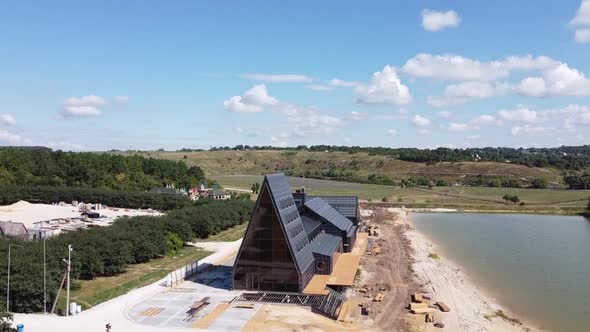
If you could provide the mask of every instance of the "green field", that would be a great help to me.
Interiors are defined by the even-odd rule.
[[[181,255],[174,257],[165,257],[153,260],[149,262],[141,264],[130,265],[126,272],[112,277],[103,277],[92,280],[82,280],[76,281],[76,289],[70,291],[70,301],[78,303],[85,309],[86,309],[124,294],[133,289],[145,286],[153,283],[165,277],[169,272],[205,257],[211,253],[194,247],[185,247]],[[64,309],[66,304],[66,291],[62,290],[56,309],[56,312],[58,308]]]
[[[585,208],[590,197],[590,191],[523,189],[493,188],[481,187],[451,187],[411,188],[330,181],[326,180],[305,179],[305,189],[309,194],[326,195],[358,195],[362,200],[380,201],[385,197],[389,202],[402,204],[409,207],[443,207],[482,210],[506,210],[526,212],[568,213],[579,213]],[[212,177],[222,185],[229,188],[249,189],[253,183],[262,181],[262,177],[254,175],[220,175]],[[506,205],[501,197],[506,194],[517,195],[525,205]],[[303,184],[303,178],[289,177],[290,184],[293,189],[300,188]]]

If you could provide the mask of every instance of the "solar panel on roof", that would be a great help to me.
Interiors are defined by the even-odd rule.
[[[318,197],[313,199],[305,202],[305,206],[315,213],[328,221],[341,230],[348,232],[351,227],[353,226],[352,222],[331,206],[322,199]]]

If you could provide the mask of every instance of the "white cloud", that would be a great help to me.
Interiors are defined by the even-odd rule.
[[[421,53],[408,60],[402,68],[403,73],[416,78],[426,78],[447,81],[493,81],[510,76],[511,72],[515,70],[523,70],[527,71],[536,70],[544,70],[555,66],[558,62],[548,57],[544,56],[533,57],[529,55],[525,56],[511,56],[499,61],[481,62],[478,60],[468,58],[457,55],[436,55]]]
[[[430,9],[423,9],[422,12],[422,22],[423,28],[427,31],[438,31],[442,30],[446,28],[457,27],[461,20],[459,16],[455,11],[451,10],[444,12],[435,11]]]
[[[511,133],[513,136],[530,135],[542,134],[546,132],[548,129],[544,127],[540,126],[534,126],[526,125],[522,127],[518,126],[514,127],[511,129]]]
[[[8,131],[0,129],[0,144],[9,145],[19,145],[17,146],[26,145],[32,145],[32,141],[31,140],[21,136],[17,134],[12,133]]]
[[[389,135],[392,136],[396,136],[397,134],[397,130],[395,129],[389,129],[385,132]]]
[[[521,94],[526,96],[537,97],[541,97],[545,95],[547,90],[547,87],[544,79],[539,77],[529,77],[524,79],[523,79],[517,87],[517,91]]]
[[[449,126],[449,130],[455,132],[461,132],[470,129],[469,125],[466,123],[451,123]]]
[[[474,135],[471,135],[466,137],[467,139],[472,140],[476,140],[481,138],[482,137],[478,134]]]
[[[577,11],[576,15],[570,22],[571,25],[576,27],[583,26],[590,26],[590,0],[582,0],[580,6]]]
[[[370,83],[369,84],[356,86],[354,90],[356,95],[355,101],[360,104],[370,104],[393,105],[397,105],[397,106],[410,104],[412,100],[408,87],[402,83],[398,76],[395,68],[388,65],[380,72],[375,72]]]
[[[305,85],[305,88],[310,89],[315,91],[319,91],[323,92],[324,91],[328,91],[333,90],[333,87],[327,85],[317,84],[308,84],[310,85]]]
[[[341,79],[334,78],[329,81],[328,82],[329,85],[337,87],[355,87],[357,86],[361,84],[358,82],[341,80]]]
[[[295,136],[304,137],[310,134],[328,134],[333,132],[336,128],[346,124],[343,120],[335,116],[322,114],[314,109],[303,108],[293,104],[283,104],[277,109],[279,113],[287,116],[287,123],[293,126],[293,132]]]
[[[448,111],[441,111],[437,113],[438,115],[439,116],[446,119],[450,118],[452,115],[452,113]]]
[[[240,75],[240,77],[253,80],[266,82],[279,83],[301,82],[305,83],[309,83],[313,81],[312,78],[304,75],[294,74],[265,74],[255,73],[253,74],[244,74]]]
[[[98,108],[106,104],[106,100],[102,97],[94,95],[87,95],[89,96],[73,97],[66,98],[63,102],[62,108],[60,114],[62,118],[81,117],[98,116],[103,112]]]
[[[16,120],[14,116],[10,114],[0,114],[0,125],[4,125],[11,126],[16,124]]]
[[[487,125],[498,124],[498,121],[495,116],[485,114],[479,116],[475,118],[470,121],[471,125],[478,127],[481,125]]]
[[[272,146],[281,147],[286,147],[288,143],[287,138],[288,140],[288,136],[283,134],[284,135],[278,136],[271,136],[271,144]]]
[[[234,96],[224,102],[224,108],[229,111],[233,112],[246,113],[260,112],[267,106],[273,106],[278,104],[277,99],[269,95],[265,84],[255,85],[241,96]]]
[[[415,115],[413,119],[412,120],[413,123],[418,126],[427,126],[431,124],[431,121],[427,118],[420,115]]]
[[[354,121],[358,121],[363,120],[366,118],[366,114],[354,111],[351,111],[347,117],[347,120]]]
[[[577,29],[575,32],[575,40],[579,43],[590,43],[590,29],[588,28],[584,28],[586,29]]]
[[[537,112],[521,106],[517,108],[510,110],[502,110],[498,111],[498,115],[500,119],[507,121],[528,122],[535,122],[537,119]]]
[[[489,98],[504,94],[510,89],[504,84],[492,84],[487,82],[470,81],[457,84],[452,84],[446,87],[441,97],[428,97],[428,103],[433,106],[438,107],[445,107],[462,104],[473,99],[480,99]]]

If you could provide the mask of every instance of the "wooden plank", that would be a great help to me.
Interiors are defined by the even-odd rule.
[[[204,329],[208,329],[211,324],[220,316],[221,316],[230,305],[229,303],[221,303],[216,306],[216,307],[203,317],[198,320],[192,324],[192,328]]]
[[[436,307],[437,305],[441,311],[445,312],[449,312],[450,310],[450,309],[444,302],[440,301],[439,301],[435,303]]]
[[[415,308],[417,309],[412,309],[411,312],[415,314],[422,314],[431,312],[435,312],[436,310],[433,308]]]

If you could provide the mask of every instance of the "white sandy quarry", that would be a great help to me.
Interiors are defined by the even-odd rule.
[[[0,221],[22,222],[28,228],[32,228],[34,224],[43,221],[58,219],[62,219],[81,218],[80,209],[69,204],[62,206],[55,204],[34,204],[24,201],[20,201],[11,205],[4,206],[0,206]],[[113,219],[124,216],[157,215],[162,213],[150,210],[138,210],[118,208],[104,208],[96,211],[103,216]]]
[[[536,329],[526,326],[515,325],[501,318],[492,317],[497,310],[502,310],[510,316],[506,309],[495,303],[493,299],[487,295],[472,282],[459,266],[444,256],[431,240],[415,230],[405,209],[397,209],[392,212],[401,213],[400,222],[409,223],[412,227],[406,232],[406,236],[410,241],[415,252],[414,257],[415,261],[413,268],[419,280],[426,292],[432,295],[434,300],[440,300],[447,304],[452,310],[447,313],[441,312],[437,313],[444,323],[446,331],[535,331]],[[441,258],[433,259],[428,257],[430,253],[437,253]],[[439,330],[428,324],[427,331],[434,331]]]

